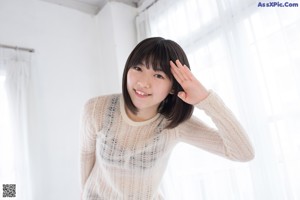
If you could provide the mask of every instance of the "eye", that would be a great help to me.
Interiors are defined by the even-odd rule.
[[[155,74],[154,77],[161,79],[165,79],[165,77],[163,75],[159,74]]]
[[[142,71],[141,67],[138,66],[134,66],[131,68],[137,71]]]

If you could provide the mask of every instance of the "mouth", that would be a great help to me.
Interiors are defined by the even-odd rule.
[[[134,89],[135,94],[137,94],[137,96],[144,97],[150,96],[151,94],[146,93],[142,91]]]

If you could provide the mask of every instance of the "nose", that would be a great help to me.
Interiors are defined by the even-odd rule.
[[[149,79],[148,81],[145,77],[144,79],[137,82],[137,84],[139,87],[149,89],[151,84],[150,85]]]

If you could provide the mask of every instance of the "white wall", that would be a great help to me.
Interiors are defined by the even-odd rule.
[[[95,17],[56,5],[37,0],[0,0],[0,43],[35,48],[34,63],[32,70],[32,89],[30,111],[30,132],[28,138],[29,144],[32,190],[32,199],[55,200],[79,199],[80,186],[79,181],[79,137],[78,133],[79,119],[82,106],[87,99],[93,96],[121,91],[121,85],[119,69],[124,67],[124,61],[135,44],[134,18],[137,10],[119,3],[110,3]]]
[[[113,77],[113,80],[108,82],[109,90],[108,92],[121,92],[122,79],[123,69],[128,56],[136,44],[137,40],[136,37],[135,22],[135,18],[137,14],[137,9],[127,5],[115,2],[110,2],[106,4],[106,5],[97,16],[96,20],[97,26],[97,31],[99,34],[98,40],[100,49],[101,58],[101,66],[103,66],[102,71],[110,77]],[[107,88],[104,88],[104,91],[107,92]]]

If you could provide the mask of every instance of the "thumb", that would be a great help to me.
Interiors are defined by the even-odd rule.
[[[178,92],[178,97],[184,101],[185,101],[186,97],[186,93],[182,91]]]

